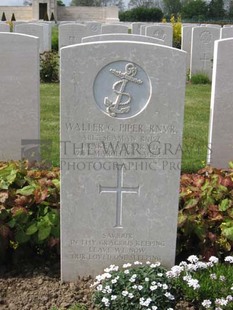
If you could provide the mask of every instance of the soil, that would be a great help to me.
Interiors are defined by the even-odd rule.
[[[93,282],[92,277],[79,278],[76,283],[62,283],[60,280],[60,265],[57,261],[53,262],[50,261],[41,263],[37,261],[33,261],[30,263],[19,263],[10,267],[0,265],[0,310],[53,310],[57,309],[62,310],[68,309],[73,305],[78,303],[87,306],[83,309],[93,310],[97,310],[94,306],[91,300],[91,293],[90,286]],[[175,309],[178,310],[195,310],[195,308],[185,302],[180,302]]]

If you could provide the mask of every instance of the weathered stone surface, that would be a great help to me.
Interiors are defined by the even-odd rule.
[[[177,219],[183,119],[184,97],[186,74],[185,61],[185,52],[159,45],[146,43],[114,41],[82,44],[61,49],[61,178],[62,280],[72,281],[79,275],[98,275],[108,264],[120,264],[139,260],[144,262],[160,260],[165,265],[170,266],[174,264],[177,223]]]

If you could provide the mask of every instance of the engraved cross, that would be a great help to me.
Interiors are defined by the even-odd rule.
[[[203,63],[203,70],[206,70],[207,68],[207,63],[209,60],[209,59],[205,53],[204,56],[204,57],[200,59]]]
[[[140,194],[139,187],[140,186],[132,187],[127,187],[123,185],[123,167],[120,168],[122,169],[117,169],[117,185],[116,187],[112,187],[104,186],[99,185],[99,193],[116,193],[116,223],[114,227],[118,228],[122,228],[122,211],[123,207],[122,202],[123,194]]]

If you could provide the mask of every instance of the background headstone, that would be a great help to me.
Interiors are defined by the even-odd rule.
[[[0,32],[10,32],[10,28],[9,24],[4,23],[0,23]]]
[[[0,107],[1,111],[0,116],[0,146],[0,160],[17,160],[21,159],[21,140],[38,140],[40,137],[40,115],[39,100],[40,96],[39,89],[39,39],[31,36],[9,33],[0,33],[0,61],[1,65],[0,86]]]
[[[172,46],[173,38],[173,30],[172,26],[167,25],[165,26],[161,24],[159,25],[155,25],[147,26],[145,29],[145,35],[157,38],[163,40],[165,45],[170,46]]]
[[[192,30],[192,37],[191,52],[190,71],[190,75],[199,74],[199,73],[206,74],[211,81],[212,77],[213,58],[214,42],[220,38],[220,28],[214,27],[194,27]]]
[[[179,189],[184,100],[186,73],[185,63],[186,53],[176,49],[154,44],[132,42],[112,41],[76,45],[61,49],[61,142],[61,207],[62,281],[75,281],[78,275],[99,275],[108,264],[120,264],[139,260],[144,262],[160,260],[166,267],[174,264],[175,252]]]
[[[59,48],[61,48],[70,45],[81,43],[83,37],[85,37],[88,35],[87,26],[82,24],[75,23],[71,24],[63,24],[59,26]]]
[[[16,24],[15,27],[15,33],[27,34],[28,35],[34,36],[39,38],[40,48],[39,50],[41,54],[42,53],[45,51],[44,42],[44,29],[43,25],[31,23],[25,23],[21,24]]]
[[[220,33],[220,38],[223,39],[228,38],[232,38],[233,36],[233,27],[223,27],[225,28],[221,28]]]
[[[128,26],[116,24],[103,24],[101,27],[101,32],[102,34],[119,33],[128,33]]]
[[[208,153],[207,163],[217,168],[229,168],[229,162],[233,160],[233,124],[232,120],[233,116],[233,74],[232,76],[233,68],[233,38],[229,39],[219,40],[215,42],[214,59],[213,76],[211,96],[210,128],[209,131],[209,147],[212,151]]]
[[[121,40],[125,41],[130,41],[145,42],[149,43],[160,44],[164,45],[164,41],[156,38],[146,36],[129,34],[101,34],[103,35],[99,35],[86,37],[82,39],[82,43],[92,42],[99,41],[112,41],[117,40],[121,41]]]

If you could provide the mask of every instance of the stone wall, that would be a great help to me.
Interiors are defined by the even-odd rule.
[[[13,12],[17,21],[22,20],[28,21],[33,19],[32,10],[32,8],[28,6],[0,6],[0,20],[4,11],[8,22],[9,20],[10,22]]]
[[[89,20],[103,22],[110,22],[119,21],[118,16],[118,8],[116,7],[58,7],[57,9],[58,17],[58,21],[77,21],[75,20],[85,21]]]
[[[103,22],[115,22],[119,21],[118,16],[118,8],[113,6],[114,7],[57,7],[57,20],[60,21],[77,21],[75,20],[85,21],[89,20]],[[7,19],[7,20],[11,20],[11,17],[14,12],[16,20],[17,21],[21,20],[30,21],[34,19],[32,7],[26,6],[19,6],[15,7],[11,6],[0,6],[0,20],[4,11]]]

